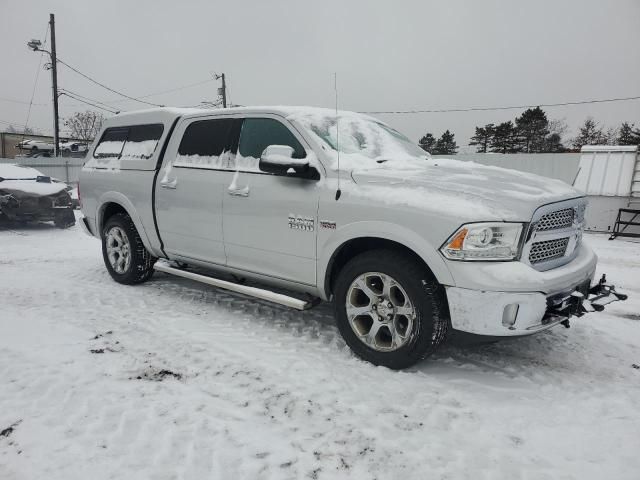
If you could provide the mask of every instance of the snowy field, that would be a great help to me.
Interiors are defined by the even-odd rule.
[[[640,479],[640,244],[593,234],[585,237],[600,256],[599,270],[631,295],[631,299],[610,306],[605,314],[591,314],[573,321],[570,330],[560,327],[533,337],[470,348],[444,346],[437,355],[407,372],[394,372],[354,359],[336,331],[328,305],[302,313],[160,274],[142,286],[128,287],[113,283],[103,266],[99,242],[84,235],[78,226],[64,232],[45,225],[14,230],[0,228],[0,479],[286,479],[290,478],[427,479]]]

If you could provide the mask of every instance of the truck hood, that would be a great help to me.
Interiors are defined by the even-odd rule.
[[[383,202],[448,213],[462,217],[466,221],[498,220],[507,221],[529,221],[537,208],[543,205],[582,196],[576,189],[561,181],[505,168],[481,165],[477,163],[438,158],[425,160],[419,164],[412,162],[409,168],[385,167],[384,163],[378,167],[352,171],[352,177],[357,186],[352,187],[355,195],[372,195]]]

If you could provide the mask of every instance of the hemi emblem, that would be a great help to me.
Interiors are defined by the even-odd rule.
[[[320,224],[321,228],[335,230],[336,228],[336,222],[328,221],[320,221]]]

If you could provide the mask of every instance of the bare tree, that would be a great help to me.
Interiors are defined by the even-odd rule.
[[[88,110],[84,112],[78,112],[64,120],[64,125],[70,130],[70,137],[88,142],[93,140],[101,128],[104,120],[103,114],[95,111]]]

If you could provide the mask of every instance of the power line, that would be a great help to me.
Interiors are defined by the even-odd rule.
[[[128,99],[149,105],[159,107],[163,107],[164,105],[154,103],[143,100],[130,96],[118,91],[111,88],[81,72],[75,68],[58,58],[57,61],[61,63],[76,73],[87,79],[93,83],[98,85],[105,89],[117,94]]]
[[[0,97],[0,101],[2,101],[26,105],[39,106],[48,106],[48,104],[33,103],[31,102],[26,101],[18,100],[2,97]]]
[[[215,81],[215,78],[206,80],[178,87],[162,91],[152,93],[145,95],[139,96],[136,98],[147,98],[183,90]],[[105,105],[110,105],[118,103],[127,102],[131,100],[125,99],[120,99],[118,100],[106,100],[104,101],[92,100],[98,103]],[[8,102],[28,105],[29,102],[22,100],[13,99],[4,97],[0,97],[0,101],[4,101]],[[49,106],[49,104],[32,103],[33,106]]]
[[[485,107],[473,107],[455,108],[435,109],[413,110],[379,111],[366,111],[358,113],[371,114],[407,114],[430,113],[470,112],[475,111],[492,111],[505,110],[520,109],[540,107],[551,107],[568,106],[588,104],[604,103],[635,100],[639,100],[640,96],[627,97],[603,99],[576,101],[542,104],[523,105],[511,106]]]
[[[73,96],[78,97],[82,100],[91,102],[99,104],[105,107],[109,110],[114,110],[116,114],[117,113],[121,113],[119,111],[115,110],[115,108],[105,103],[87,96],[79,94],[75,92],[68,89],[61,89],[62,92],[71,94]]]
[[[23,132],[26,132],[27,126],[29,122],[30,118],[31,111],[38,81],[41,68],[43,56],[44,56],[44,52],[42,52],[39,60],[34,83],[30,100],[28,105],[29,105],[26,119],[24,127]],[[47,23],[44,39],[44,46],[46,46],[47,39],[49,31],[50,25],[51,24]],[[24,142],[24,134],[22,139]]]
[[[77,96],[66,90],[63,90],[61,94],[69,97],[74,99],[75,100],[102,110],[108,111],[110,113],[115,114],[119,113],[119,111],[96,104],[82,99]]]
[[[216,79],[208,79],[203,81],[202,81],[170,89],[166,90],[145,95],[139,96],[136,98],[147,98],[151,97],[179,91],[190,88],[214,81]],[[105,101],[100,103],[108,104],[112,104],[126,102],[129,100],[123,99],[119,99],[121,100]]]

